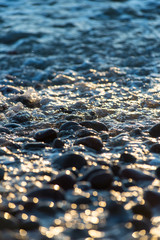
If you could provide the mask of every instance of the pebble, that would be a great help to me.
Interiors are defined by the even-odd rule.
[[[146,230],[144,231],[149,232],[151,227],[151,224],[149,220],[147,219],[145,219],[139,220],[134,219],[131,221],[132,225],[134,231],[137,231]]]
[[[10,130],[8,128],[4,127],[0,127],[0,133],[5,133],[10,134]]]
[[[38,141],[39,141],[47,143],[53,142],[54,139],[57,138],[57,133],[54,129],[50,128],[42,130],[36,132],[34,136],[35,140]]]
[[[60,132],[64,130],[64,131],[69,130],[67,131],[72,130],[77,131],[78,130],[82,128],[83,127],[79,126],[81,125],[76,122],[72,121],[69,121],[65,123],[60,126],[59,131]]]
[[[148,190],[144,192],[144,199],[147,203],[153,207],[158,206],[160,205],[160,192],[152,191],[153,190]]]
[[[81,123],[80,121],[80,125],[87,127],[85,128],[90,128],[96,130],[97,132],[104,131],[108,131],[108,128],[104,123],[96,121],[82,121]]]
[[[93,137],[87,136],[89,137],[80,138],[76,140],[74,144],[77,145],[81,144],[85,146],[93,149],[97,151],[101,151],[102,147],[103,147],[103,143],[102,142],[99,138],[95,137]]]
[[[127,163],[135,163],[136,162],[136,158],[132,155],[128,153],[122,153],[119,159],[119,160],[124,162]]]
[[[138,204],[132,207],[132,212],[135,214],[144,216],[146,218],[150,219],[152,216],[152,211],[149,205],[145,204],[141,205],[143,204]]]
[[[71,171],[67,170],[68,171],[61,172],[53,179],[48,183],[51,184],[56,184],[63,188],[65,190],[72,189],[74,185],[76,182],[76,178],[75,176]]]
[[[83,196],[78,196],[70,202],[74,203],[78,205],[85,204],[91,204],[92,202],[90,198]]]
[[[10,123],[3,125],[7,128],[15,129],[16,128],[21,128],[21,125],[16,123]]]
[[[25,111],[21,111],[17,113],[12,116],[11,119],[13,122],[20,123],[24,123],[32,120],[32,116],[29,112]]]
[[[91,183],[92,187],[92,188],[97,189],[108,189],[111,185],[113,181],[113,176],[109,170],[107,171],[102,171],[96,172],[89,177],[88,180]]]
[[[90,130],[86,129],[81,129],[77,131],[76,130],[76,135],[74,135],[78,138],[81,138],[89,136],[93,136],[97,135],[97,132],[95,131]]]
[[[0,168],[0,180],[3,180],[4,179],[5,171],[3,168]]]
[[[156,143],[152,145],[150,149],[150,152],[159,154],[160,152],[160,144],[158,143]]]
[[[20,222],[19,227],[20,229],[24,229],[26,231],[33,231],[39,228],[40,226],[39,222],[37,221],[31,221],[27,220],[25,221],[21,219]]]
[[[126,178],[128,179],[130,178],[136,181],[153,181],[154,179],[154,177],[150,175],[146,174],[139,170],[128,168],[124,168],[123,170],[122,168],[120,175],[122,178]]]
[[[0,93],[1,91],[3,95],[12,94],[24,93],[23,92],[23,91],[18,89],[18,88],[11,86],[2,86],[4,87],[0,87]]]
[[[155,125],[149,130],[149,134],[152,135],[150,136],[155,138],[160,137],[160,123],[159,123]]]
[[[75,168],[80,169],[84,166],[88,164],[87,163],[84,157],[80,155],[77,153],[69,152],[71,153],[66,153],[61,156],[57,158],[53,159],[53,165],[59,169],[65,169],[73,167],[77,167]]]
[[[37,142],[39,143],[35,142],[30,142],[32,143],[27,143],[23,145],[23,148],[27,150],[33,150],[31,151],[35,150],[39,150],[44,148],[47,146],[45,144],[41,143]]]
[[[53,142],[53,147],[56,148],[63,148],[64,144],[64,143],[61,139],[57,138],[55,138]]]
[[[18,229],[18,223],[17,219],[12,216],[9,214],[9,218],[5,218],[1,212],[0,214],[0,230],[6,230],[4,229],[10,230],[14,230]]]
[[[158,179],[160,179],[160,167],[159,165],[155,171],[155,174]]]
[[[37,198],[40,200],[47,200],[56,201],[60,201],[65,199],[63,191],[58,186],[57,190],[56,188],[50,188],[44,187],[46,188],[38,188],[34,190],[27,194],[27,197],[32,198],[36,197]]]

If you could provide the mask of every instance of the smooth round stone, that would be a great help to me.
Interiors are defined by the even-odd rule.
[[[145,217],[150,219],[152,216],[152,212],[150,208],[151,207],[146,204],[145,205],[139,204],[138,204],[134,206],[133,205],[132,210],[133,214],[141,215]]]
[[[151,227],[151,224],[149,220],[148,219],[136,220],[134,219],[131,221],[132,225],[134,231],[138,231],[145,230],[147,232],[149,232]]]
[[[69,130],[67,131],[72,130],[76,131],[82,128],[79,124],[79,123],[73,121],[69,121],[61,125],[60,129],[59,127],[59,132],[63,131],[64,129],[64,131]]]
[[[23,111],[16,113],[12,118],[11,117],[12,121],[19,123],[22,123],[27,122],[32,120],[32,117],[30,113],[25,111]]]
[[[21,125],[16,123],[10,123],[3,125],[7,128],[11,128],[12,129],[17,128],[21,128]]]
[[[5,171],[4,169],[0,168],[0,180],[3,180],[4,179]]]
[[[37,132],[36,132],[34,137],[36,141],[40,141],[48,143],[51,142],[56,138],[57,138],[57,134],[55,130],[51,128],[46,129],[42,130],[41,130]]]
[[[157,167],[156,171],[155,169],[155,174],[158,179],[160,179],[160,165],[159,167]]]
[[[53,147],[56,148],[63,148],[64,144],[64,142],[58,138],[57,138],[55,139],[54,139],[53,143]]]
[[[111,169],[113,173],[115,176],[119,176],[119,175],[121,168],[118,164],[113,164],[111,167]]]
[[[81,129],[76,132],[76,136],[77,138],[81,138],[89,136],[93,136],[97,135],[96,131],[94,131],[86,129]]]
[[[106,171],[99,166],[92,166],[90,167],[84,166],[84,169],[82,169],[84,172],[82,176],[78,178],[78,181],[81,181],[79,182],[84,181],[88,181],[89,177],[93,175],[95,173],[104,171],[102,172]]]
[[[156,143],[157,144],[153,144],[150,149],[150,152],[159,154],[160,152],[160,144]]]
[[[27,143],[23,145],[23,148],[27,150],[33,150],[31,151],[36,150],[40,150],[46,147],[46,145],[42,143],[36,142],[30,142],[32,143]]]
[[[124,162],[127,163],[135,163],[136,162],[136,158],[132,155],[128,153],[122,153],[119,160]]]
[[[160,123],[159,123],[155,125],[149,130],[149,134],[152,135],[150,136],[155,138],[160,137]]]
[[[113,176],[110,171],[106,171],[102,172],[104,171],[99,172],[101,171],[97,172],[91,175],[88,179],[89,183],[90,182],[92,186],[92,188],[97,189],[108,189],[111,185],[113,181]]]
[[[19,226],[20,229],[23,229],[27,231],[32,231],[38,229],[40,226],[39,222],[35,221],[34,222],[32,221],[26,220],[28,221],[22,221],[21,219]]]
[[[0,127],[0,133],[5,133],[10,134],[10,130],[9,129],[4,127]]]
[[[22,95],[21,96],[17,96],[16,99],[17,103],[18,102],[24,103],[22,104],[29,108],[33,108],[40,107],[40,103],[38,99],[35,99],[34,102],[32,98],[31,100],[28,96]]]
[[[139,170],[127,168],[126,168],[122,170],[120,174],[120,175],[122,178],[126,178],[128,179],[130,178],[136,181],[153,181],[155,178],[152,176],[144,173]]]
[[[10,230],[14,230],[18,229],[18,221],[16,220],[17,219],[11,216],[9,219],[4,218],[3,214],[0,214],[0,230],[6,230],[4,229]]]
[[[147,190],[146,192],[145,190],[144,196],[144,200],[152,206],[152,207],[160,205],[160,192],[153,191],[151,190]]]
[[[63,191],[59,188],[57,190],[53,188],[49,188],[45,187],[47,188],[39,188],[34,190],[27,194],[27,198],[28,197],[34,198],[35,197],[39,199],[40,200],[47,200],[56,201],[60,201],[65,199]]]
[[[84,157],[78,154],[79,153],[74,153],[70,152],[72,153],[66,153],[59,157],[55,159],[53,159],[53,165],[59,169],[65,169],[75,167],[78,169],[80,169],[85,165],[87,165],[87,163]]]
[[[4,87],[0,87],[0,93],[1,91],[3,95],[12,94],[24,93],[22,92],[24,91],[17,89],[19,88],[16,88],[12,86],[2,86]]]
[[[56,184],[63,188],[65,190],[72,189],[74,185],[76,182],[76,178],[74,174],[70,171],[66,171],[59,173],[56,177],[49,182],[49,184]]]
[[[72,201],[74,203],[78,205],[85,204],[91,204],[92,203],[91,199],[84,196],[78,196],[77,198]]]
[[[97,151],[100,151],[102,149],[103,145],[102,141],[98,138],[94,137],[83,137],[85,138],[80,138],[76,140],[74,144],[77,145],[81,144],[85,146],[93,149]]]
[[[79,123],[81,124],[80,125],[87,127],[85,128],[90,128],[96,130],[97,132],[102,131],[108,131],[108,128],[104,123],[96,121],[83,121]]]

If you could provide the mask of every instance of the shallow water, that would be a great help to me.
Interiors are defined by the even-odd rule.
[[[0,0],[0,112],[0,125],[4,129],[0,129],[0,160],[1,168],[5,170],[5,175],[1,185],[1,213],[4,219],[11,219],[15,217],[18,221],[30,219],[33,223],[38,221],[40,225],[32,231],[28,230],[23,226],[19,230],[11,228],[10,236],[6,231],[0,230],[0,237],[5,240],[10,238],[18,239],[17,232],[22,239],[77,239],[147,239],[155,235],[159,237],[160,219],[156,209],[152,209],[153,214],[148,225],[152,224],[148,232],[145,228],[133,230],[131,226],[131,219],[142,220],[142,216],[136,216],[130,211],[133,205],[139,203],[144,204],[143,193],[148,190],[160,191],[159,182],[155,175],[155,170],[160,164],[159,154],[150,152],[150,147],[159,140],[149,135],[149,130],[154,124],[159,123],[160,113],[160,53],[159,49],[160,11],[160,3],[150,0],[141,1],[135,0],[122,1],[85,0],[81,1],[49,0],[44,1],[22,0]],[[90,189],[83,191],[76,185],[73,190],[65,191],[65,200],[57,203],[49,202],[39,202],[38,197],[32,200],[37,206],[27,213],[23,208],[28,191],[36,187],[40,188],[52,179],[59,171],[52,166],[52,160],[68,151],[78,152],[86,158],[89,165],[101,165],[107,169],[113,164],[119,164],[123,167],[127,167],[138,169],[155,177],[154,181],[150,183],[142,182],[131,188],[124,188],[123,192],[111,190],[100,190]],[[58,132],[60,126],[66,121],[79,121],[94,120],[105,123],[109,130],[108,132],[96,132],[96,136],[100,137],[103,141],[103,149],[99,152],[83,146],[74,146],[77,132],[59,133],[59,137],[65,142],[64,149],[58,149],[49,144],[40,150],[27,149],[25,144],[35,142],[34,135],[39,129],[53,128]],[[123,151],[133,154],[137,159],[136,163],[121,163],[119,159]],[[75,204],[72,200],[79,196],[92,200],[87,206]],[[114,175],[114,185],[121,187],[125,185],[125,180]],[[46,211],[39,210],[41,205],[45,205]],[[79,177],[84,174],[85,168],[78,173]],[[113,211],[116,202],[117,214]],[[50,215],[47,207],[53,211]],[[18,125],[8,125],[13,123]]]

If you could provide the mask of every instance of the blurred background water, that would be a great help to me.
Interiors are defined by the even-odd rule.
[[[28,81],[42,81],[49,78],[54,71],[68,71],[68,69],[79,71],[85,69],[94,68],[100,71],[112,66],[117,66],[136,76],[159,76],[159,71],[160,43],[159,39],[160,35],[160,1],[148,0],[141,1],[135,0],[84,0],[80,1],[72,0],[41,0],[37,1],[33,0],[0,0],[0,76],[2,80],[7,73]]]

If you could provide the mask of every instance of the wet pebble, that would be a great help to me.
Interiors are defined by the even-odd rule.
[[[3,216],[3,214],[0,214],[0,230],[4,230],[5,229],[10,230],[14,230],[18,229],[18,220],[17,222],[16,218],[13,217],[9,214],[7,212],[5,216],[5,212]],[[7,214],[8,216],[8,217],[6,216]]]
[[[4,127],[0,127],[0,133],[5,133],[10,134],[10,130],[8,128]]]
[[[159,154],[160,152],[160,144],[158,143],[154,144],[153,144],[150,149],[150,152]]]
[[[27,220],[25,221],[21,219],[20,220],[19,227],[20,229],[24,229],[26,231],[33,231],[39,228],[40,226],[39,222],[37,221],[31,221]]]
[[[15,129],[16,128],[21,128],[21,125],[16,123],[10,123],[3,125],[7,128]]]
[[[59,188],[58,185],[54,188],[38,188],[34,190],[27,194],[27,197],[32,198],[36,197],[37,198],[40,200],[47,200],[56,201],[60,201],[66,199],[64,198],[64,194],[62,190],[62,189]]]
[[[18,88],[11,86],[2,86],[4,87],[0,87],[0,93],[1,91],[3,95],[12,94],[24,93],[23,92],[23,91],[18,89]]]
[[[77,204],[77,205],[86,204],[91,204],[92,202],[93,201],[89,198],[84,196],[77,196],[74,198],[73,199],[71,202]]]
[[[80,169],[84,166],[88,164],[87,163],[84,157],[78,154],[79,153],[74,153],[70,152],[72,153],[66,153],[61,156],[57,158],[53,159],[53,166],[54,166],[60,169],[65,169],[73,167],[77,167],[75,168]]]
[[[36,141],[39,141],[47,143],[53,142],[54,139],[57,138],[57,133],[54,129],[50,128],[48,129],[46,129],[38,131],[35,133],[34,137]]]
[[[145,219],[139,220],[134,219],[131,221],[132,225],[134,231],[137,231],[146,230],[144,231],[149,232],[151,227],[151,224],[149,220],[147,219]]]
[[[69,121],[65,123],[60,126],[59,131],[59,132],[64,131],[65,131],[68,130],[66,131],[72,130],[76,131],[82,128],[83,127],[79,126],[81,125],[76,122],[72,121]]]
[[[148,174],[146,174],[139,170],[128,168],[124,168],[123,170],[122,168],[120,175],[122,178],[126,178],[128,179],[130,178],[136,181],[153,181],[154,179],[154,177]]]
[[[122,153],[119,160],[124,162],[125,163],[135,163],[136,162],[136,158],[131,154],[127,153],[123,152],[125,153]]]
[[[138,204],[132,207],[132,212],[135,214],[144,216],[145,218],[149,218],[149,220],[152,216],[152,211],[149,205],[145,204]]]
[[[5,171],[3,168],[0,168],[0,180],[3,180],[4,179]]]
[[[148,203],[153,207],[158,206],[160,205],[160,192],[152,191],[153,190],[148,190],[144,192],[144,200]]]
[[[97,132],[102,131],[108,131],[108,128],[104,123],[96,121],[83,121],[79,123],[81,124],[80,125],[87,127],[85,128],[90,128],[96,130]]]
[[[93,149],[97,151],[100,151],[102,149],[103,145],[102,141],[98,138],[97,137],[93,137],[87,136],[89,137],[80,138],[76,140],[74,144],[77,145],[81,144],[85,146]]]
[[[21,111],[17,113],[12,116],[11,119],[13,122],[20,123],[24,123],[32,120],[32,116],[29,112],[25,111]]]
[[[39,143],[35,142],[30,142],[32,143],[27,143],[23,145],[23,148],[27,150],[33,150],[31,151],[35,150],[39,150],[44,148],[47,146],[45,144],[41,143],[37,142]]]
[[[160,179],[160,167],[159,165],[155,171],[155,174],[158,179]]]
[[[155,138],[160,137],[160,123],[159,123],[155,125],[149,130],[149,134],[152,135],[150,136]]]
[[[97,135],[97,132],[95,131],[90,130],[86,129],[81,129],[77,131],[76,132],[76,136],[77,138],[81,138],[89,136],[93,136]]]
[[[54,139],[53,143],[53,147],[56,148],[63,148],[64,144],[64,143],[61,139],[57,138],[55,139]]]
[[[71,171],[67,170],[68,171],[61,172],[53,179],[48,183],[51,184],[56,184],[63,188],[65,190],[72,189],[74,185],[76,182],[76,178],[75,176]]]

